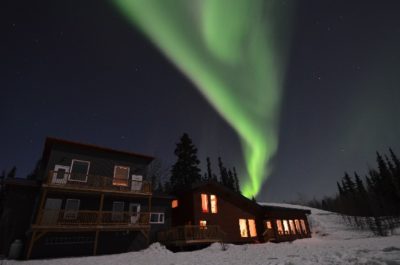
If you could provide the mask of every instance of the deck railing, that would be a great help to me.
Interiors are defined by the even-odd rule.
[[[149,212],[144,212],[134,213],[123,211],[94,211],[84,210],[80,211],[62,210],[43,210],[39,212],[39,216],[37,225],[48,226],[84,226],[99,225],[104,226],[111,225],[121,225],[138,226],[149,225]]]
[[[144,193],[148,194],[152,192],[151,183],[147,181],[140,181],[128,179],[122,179],[110,177],[96,175],[71,173],[63,171],[50,171],[47,179],[46,184],[53,186],[59,186],[81,188],[92,188],[109,190],[130,192],[135,193]]]
[[[225,234],[218,225],[202,226],[187,225],[181,226],[174,227],[165,231],[162,231],[157,234],[158,241],[165,243],[181,242],[200,241],[205,241],[212,242],[223,241]]]

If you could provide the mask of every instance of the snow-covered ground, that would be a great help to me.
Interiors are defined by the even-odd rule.
[[[44,265],[48,264],[61,265],[101,265],[105,264],[120,265],[136,264],[141,265],[149,264],[162,265],[193,265],[197,264],[240,265],[254,265],[281,264],[291,265],[297,264],[301,265],[314,264],[363,264],[376,265],[380,264],[391,265],[400,264],[400,235],[395,235],[388,237],[375,237],[371,233],[354,230],[344,224],[341,217],[336,214],[311,208],[312,213],[309,218],[313,234],[312,238],[299,240],[289,243],[270,243],[246,245],[228,245],[225,251],[221,250],[221,246],[216,243],[205,249],[191,252],[172,253],[156,242],[144,251],[113,255],[92,257],[24,261],[20,262],[12,261],[4,261],[4,265],[16,264],[21,265]],[[291,205],[280,204],[268,204],[289,207]],[[301,206],[292,206],[297,208]]]

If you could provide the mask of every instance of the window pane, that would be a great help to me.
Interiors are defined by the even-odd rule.
[[[240,233],[241,237],[248,237],[247,225],[246,224],[246,219],[239,219],[239,225]]]
[[[123,211],[124,209],[124,202],[113,202],[113,211]]]
[[[115,166],[114,170],[114,174],[113,185],[129,186],[128,185],[129,171],[129,167],[117,166]]]
[[[208,213],[208,198],[207,194],[201,194],[201,198],[202,210],[203,213]]]
[[[73,161],[72,170],[71,168],[71,173],[83,174],[87,174],[89,165],[89,162],[83,161],[75,161],[77,160]]]
[[[172,208],[177,208],[178,206],[178,200],[172,200]]]
[[[296,232],[294,222],[293,220],[289,220],[290,230],[292,234],[296,234]]]
[[[300,234],[301,234],[300,223],[298,219],[295,220],[295,225],[297,233]]]
[[[66,170],[61,168],[60,167],[57,171],[57,173],[56,178],[59,179],[64,179],[65,174]]]
[[[301,220],[301,224],[302,230],[304,234],[307,234],[307,230],[306,227],[305,222],[302,218]]]
[[[255,220],[253,219],[248,219],[249,228],[250,232],[250,237],[256,237],[257,235],[256,227],[255,222]]]
[[[285,235],[288,235],[289,233],[289,228],[288,221],[287,220],[283,220],[284,231]]]
[[[211,213],[217,213],[217,199],[216,195],[210,195],[211,209]]]
[[[69,179],[72,180],[77,181],[81,181],[86,182],[87,178],[88,171],[89,167],[89,162],[87,161],[83,161],[73,160],[72,162],[71,173]]]
[[[158,217],[159,217],[157,213],[151,213],[150,220],[151,223],[158,223]]]
[[[123,220],[124,202],[113,202],[112,215],[112,220],[115,221],[121,221]]]
[[[80,200],[76,199],[67,199],[65,209],[68,210],[78,210],[79,208],[79,204]]]
[[[282,221],[280,220],[278,220],[276,221],[278,233],[279,235],[283,235],[283,230]]]
[[[272,226],[271,221],[267,221],[266,224],[266,228],[268,229],[272,229]]]
[[[200,220],[199,224],[202,229],[203,226],[203,228],[207,226],[207,221],[205,220]]]
[[[78,214],[79,207],[80,201],[79,199],[67,199],[66,202],[65,207],[64,218],[67,219],[76,219]]]

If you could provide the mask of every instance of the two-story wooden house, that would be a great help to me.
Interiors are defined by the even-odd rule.
[[[42,159],[42,181],[40,198],[35,213],[34,222],[31,227],[31,237],[27,250],[27,258],[34,257],[69,256],[116,253],[144,248],[150,243],[158,230],[168,227],[170,222],[169,212],[170,206],[170,196],[153,196],[150,183],[144,179],[147,167],[153,158],[149,156],[52,138],[47,138]],[[157,203],[153,206],[152,199]]]

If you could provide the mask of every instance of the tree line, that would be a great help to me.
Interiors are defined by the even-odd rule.
[[[362,229],[368,229],[378,235],[386,236],[396,228],[400,226],[400,160],[391,148],[388,154],[382,155],[376,151],[376,157],[377,167],[369,169],[367,174],[362,178],[356,171],[351,175],[345,172],[340,182],[336,182],[338,193],[333,197],[326,197],[320,201],[314,200],[308,203],[310,206],[326,210],[340,213],[348,223]]]
[[[225,165],[221,157],[218,157],[217,163],[218,167],[217,172],[214,172],[210,157],[206,157],[206,169],[204,173],[201,172],[200,165],[200,161],[197,154],[198,150],[192,140],[187,133],[184,133],[177,144],[174,153],[177,158],[176,162],[172,166],[169,172],[162,169],[160,160],[155,160],[150,167],[150,170],[148,178],[152,181],[154,190],[161,192],[174,192],[188,188],[197,183],[213,181],[219,183],[227,188],[240,193],[240,185],[238,176],[235,167],[230,168]],[[168,176],[163,178],[164,175]]]

